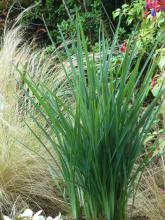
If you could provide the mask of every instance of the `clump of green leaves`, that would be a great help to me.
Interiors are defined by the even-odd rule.
[[[134,61],[134,56],[136,49],[136,43],[132,50],[128,42],[127,50],[121,63],[119,68],[114,72],[111,67],[113,60],[113,56],[117,42],[118,35],[117,31],[111,46],[101,33],[99,39],[99,52],[97,55],[88,51],[87,41],[84,35],[81,23],[77,22],[77,40],[72,42],[76,52],[74,60],[61,31],[61,35],[67,57],[67,62],[61,62],[62,68],[66,75],[66,80],[72,96],[73,104],[71,104],[67,101],[67,97],[63,98],[59,97],[57,92],[54,92],[42,85],[37,85],[25,75],[21,74],[25,84],[34,96],[27,95],[41,117],[39,117],[32,113],[32,117],[36,124],[43,134],[42,138],[31,129],[38,140],[48,151],[55,161],[54,172],[58,166],[57,172],[53,174],[57,185],[62,192],[65,187],[65,199],[70,203],[73,220],[84,216],[88,220],[94,219],[123,220],[126,218],[126,209],[128,197],[130,196],[135,185],[135,181],[138,175],[143,169],[148,161],[148,155],[141,157],[140,156],[143,151],[143,143],[155,118],[158,111],[157,102],[161,95],[161,91],[142,113],[142,107],[147,95],[150,82],[155,69],[155,63],[151,62],[153,51],[151,52],[143,66],[140,67],[142,52],[136,61]],[[52,153],[46,143],[50,142],[52,149]],[[46,127],[41,122],[45,121]]]
[[[55,2],[54,0],[48,0],[41,4],[39,0],[36,1],[36,6],[31,9],[28,13],[24,19],[24,22],[29,25],[30,24],[34,24],[34,26],[36,22],[43,26],[43,17],[46,24],[54,41],[58,44],[62,42],[57,25],[57,23],[67,39],[71,39],[70,38],[75,36],[76,28],[75,20],[77,11],[80,15],[80,18],[83,26],[85,34],[88,38],[88,39],[92,44],[96,42],[98,35],[98,31],[101,19],[102,12],[101,4],[101,0],[79,1],[69,0],[60,1]]]
[[[122,8],[117,8],[113,13],[113,18],[115,19],[120,16],[122,15],[124,15],[122,16],[126,18],[126,20],[127,25],[129,25],[133,23],[136,24],[137,22],[141,22],[141,20],[143,16],[143,11],[145,3],[144,0],[135,0],[130,3],[132,4],[124,4],[120,7]]]

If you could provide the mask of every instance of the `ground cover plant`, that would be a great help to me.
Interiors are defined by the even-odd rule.
[[[62,34],[63,42],[67,56],[69,67],[64,63],[62,64],[70,89],[74,104],[71,105],[59,98],[56,92],[54,92],[42,85],[36,85],[31,79],[20,73],[25,83],[34,96],[26,95],[43,118],[48,126],[46,130],[33,114],[33,119],[44,135],[51,144],[54,151],[54,157],[61,173],[60,177],[55,173],[56,184],[59,185],[58,178],[63,180],[66,193],[66,198],[69,202],[71,207],[71,212],[73,219],[85,217],[87,219],[126,219],[126,207],[127,201],[133,190],[136,178],[143,169],[148,160],[148,153],[141,158],[140,156],[143,151],[143,144],[149,130],[158,112],[159,108],[157,102],[161,95],[160,91],[157,97],[148,106],[142,114],[141,109],[147,96],[149,86],[156,66],[151,60],[154,49],[149,55],[146,62],[141,67],[140,64],[143,51],[140,55],[140,58],[133,62],[136,49],[136,45],[131,49],[130,42],[119,67],[114,74],[111,68],[111,61],[115,48],[117,40],[117,31],[111,46],[108,43],[104,36],[100,35],[99,42],[99,62],[95,62],[95,53],[90,60],[88,48],[81,24],[78,21],[77,30],[77,40],[71,47],[75,47],[77,68],[73,63],[72,57]],[[46,146],[42,138],[29,127],[33,133],[44,147]],[[144,77],[142,83],[139,81]]]

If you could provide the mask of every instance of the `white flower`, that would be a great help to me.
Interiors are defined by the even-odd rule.
[[[52,220],[54,219],[50,216],[49,216],[45,219],[48,220]]]
[[[47,220],[62,220],[61,215],[61,213],[59,213],[59,215],[54,218],[53,218],[50,216],[45,219]]]
[[[40,215],[42,212],[42,210],[39,211],[33,215],[33,211],[30,209],[26,209],[23,213],[18,216],[19,217],[24,219],[25,217],[25,219],[40,220],[45,220],[44,216]],[[9,219],[4,219],[7,220]]]
[[[18,218],[21,218],[23,220],[62,220],[61,215],[61,213],[59,213],[59,215],[54,218],[53,218],[50,216],[45,219],[45,218],[42,214],[41,216],[42,211],[43,210],[41,210],[37,212],[33,215],[33,211],[30,209],[26,209],[23,213],[18,216]],[[3,216],[3,220],[13,220],[7,216]]]
[[[33,215],[33,211],[30,209],[26,209],[23,213],[18,216],[18,217],[23,218],[31,218]]]
[[[3,220],[13,220],[7,216],[3,216]]]
[[[33,217],[32,220],[45,220],[45,217],[43,215],[39,215],[39,216],[34,217],[36,218]]]
[[[45,220],[44,216],[40,215],[42,212],[42,210],[38,211],[32,218],[32,220]]]

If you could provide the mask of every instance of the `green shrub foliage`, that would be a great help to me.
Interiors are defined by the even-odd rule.
[[[101,14],[102,9],[100,0],[92,0],[86,1],[76,0],[64,0],[66,1],[58,0],[49,0],[45,1],[36,1],[36,6],[30,10],[24,19],[25,24],[32,24],[35,29],[36,25],[38,27],[42,27],[41,30],[44,28],[43,19],[53,39],[57,43],[61,43],[61,37],[58,30],[57,25],[58,24],[63,32],[67,40],[74,37],[76,30],[75,19],[77,11],[80,15],[80,17],[84,30],[85,34],[88,38],[90,42],[94,43],[97,39],[99,27],[101,20]]]

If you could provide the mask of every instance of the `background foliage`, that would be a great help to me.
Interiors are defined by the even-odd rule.
[[[109,26],[109,22],[112,22],[112,12],[117,8],[121,7],[121,5],[125,3],[129,3],[130,1],[116,0],[111,3],[106,0],[44,0],[28,1],[24,0],[18,1],[9,0],[11,1],[2,0],[0,4],[0,22],[2,27],[9,7],[13,5],[13,7],[11,10],[11,17],[14,13],[15,16],[22,10],[33,4],[36,6],[31,8],[23,19],[23,23],[30,27],[30,33],[37,33],[38,40],[43,40],[47,42],[48,38],[45,28],[43,20],[44,19],[47,26],[53,39],[57,44],[61,43],[61,39],[60,35],[58,31],[57,24],[59,25],[64,34],[66,38],[74,37],[75,31],[75,20],[76,12],[78,12],[80,16],[81,22],[84,29],[85,34],[93,45],[97,40],[98,32],[100,23],[104,24],[107,34],[111,33]]]

